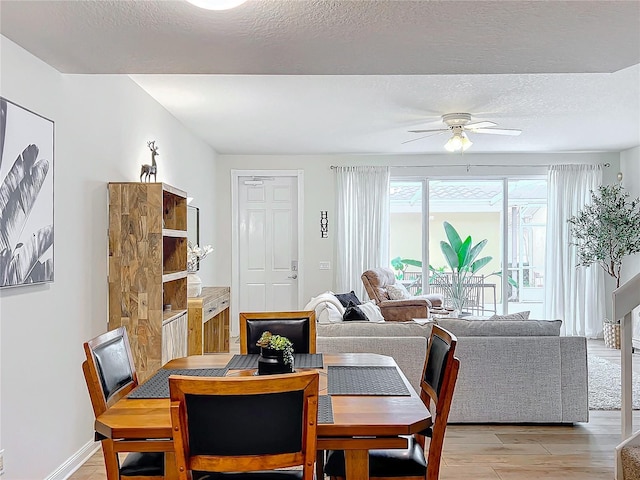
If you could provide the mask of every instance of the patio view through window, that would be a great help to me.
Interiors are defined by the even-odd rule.
[[[465,279],[465,293],[464,314],[487,316],[529,310],[531,318],[542,318],[543,306],[547,179],[474,179],[454,180],[426,179],[392,179],[390,186],[390,265],[395,271],[397,279],[413,294],[428,293],[443,293],[447,303],[452,304],[446,282],[451,283],[451,268],[441,248],[441,241],[448,241],[444,226],[445,222],[449,223],[464,241],[468,236],[472,236],[472,247],[487,239],[476,259],[492,257],[486,264]],[[424,238],[428,238],[428,245],[424,245]],[[503,227],[506,221],[506,236]],[[502,278],[505,271],[508,278]]]

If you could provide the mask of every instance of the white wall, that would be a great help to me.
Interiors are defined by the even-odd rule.
[[[214,203],[215,151],[192,135],[173,117],[126,76],[106,76],[62,75],[1,35],[1,96],[55,121],[55,196],[54,200],[55,232],[55,283],[0,290],[0,446],[5,449],[4,461],[7,480],[31,480],[51,477],[62,478],[65,463],[84,448],[93,445],[93,415],[81,368],[83,359],[82,342],[107,330],[107,208],[106,185],[107,181],[137,181],[141,163],[149,163],[150,155],[146,142],[155,139],[159,147],[158,180],[187,191],[202,211],[201,237],[213,244],[215,218]],[[201,275],[206,285],[214,281],[215,262],[204,260]]]
[[[605,183],[614,182],[619,168],[619,153],[565,154],[475,154],[464,153],[464,157],[449,154],[400,156],[382,155],[316,155],[312,156],[298,155],[285,156],[235,155],[219,155],[216,165],[217,174],[216,189],[218,193],[216,205],[217,214],[221,225],[231,225],[231,195],[230,186],[231,170],[270,169],[302,169],[304,173],[304,220],[305,282],[303,286],[303,305],[314,295],[334,288],[335,254],[335,191],[332,165],[392,165],[392,176],[431,175],[444,175],[462,177],[473,175],[521,175],[546,174],[548,164],[567,163],[610,163],[611,167],[604,169]],[[230,285],[231,280],[232,262],[237,259],[231,247],[231,230],[223,228],[217,230],[216,243],[219,254],[216,258],[218,284]],[[325,239],[320,238],[320,210],[328,210],[329,238]],[[474,167],[467,172],[466,164],[491,165],[531,165],[531,167]],[[319,270],[319,261],[331,261],[331,270]],[[236,322],[237,312],[231,311],[232,322]],[[464,165],[459,167],[439,168],[452,164]]]
[[[620,159],[620,170],[623,174],[623,179],[622,184],[629,194],[631,198],[635,198],[640,197],[640,146],[632,149],[621,152]],[[640,253],[624,259],[622,274],[622,281],[624,282],[640,272]]]

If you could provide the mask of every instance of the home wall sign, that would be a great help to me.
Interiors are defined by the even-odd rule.
[[[327,211],[321,211],[320,224],[321,239],[322,238],[328,238],[328,222]]]
[[[54,122],[0,96],[0,288],[49,282],[54,282]]]

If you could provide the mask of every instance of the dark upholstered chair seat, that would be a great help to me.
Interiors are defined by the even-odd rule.
[[[405,449],[393,449],[369,450],[369,477],[380,477],[425,476],[427,464],[423,450],[419,443],[416,442],[414,437],[409,437],[409,446]],[[325,474],[331,477],[345,477],[345,468],[344,451],[340,450],[338,451],[328,451],[327,458],[324,469]]]
[[[164,476],[164,452],[134,452],[127,455],[120,468],[120,472],[121,476]]]
[[[271,471],[241,472],[233,473],[221,473],[201,472],[193,471],[193,480],[303,480],[303,470],[273,470]]]

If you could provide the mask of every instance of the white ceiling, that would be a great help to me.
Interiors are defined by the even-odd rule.
[[[623,1],[349,0],[251,0],[236,9],[222,12],[201,10],[181,0],[149,1],[65,1],[1,0],[0,5],[0,33],[64,73],[130,73],[135,81],[188,127],[221,153],[286,154],[360,153],[443,153],[444,135],[401,144],[418,136],[406,130],[442,127],[441,114],[468,111],[475,120],[493,120],[502,128],[522,128],[520,137],[472,134],[472,152],[618,151],[640,145],[640,0]]]

